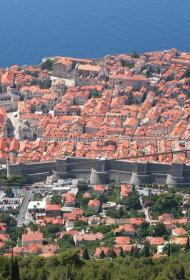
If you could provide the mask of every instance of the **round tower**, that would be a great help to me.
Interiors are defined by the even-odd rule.
[[[94,185],[103,184],[107,184],[109,181],[109,176],[108,172],[104,171],[97,171],[94,169],[91,170],[90,180],[90,184]]]

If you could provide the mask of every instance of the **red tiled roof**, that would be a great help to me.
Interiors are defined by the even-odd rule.
[[[129,245],[131,242],[130,237],[124,236],[119,236],[115,238],[115,243],[118,245]]]
[[[147,237],[146,239],[150,244],[151,245],[155,246],[154,245],[156,246],[159,245],[164,245],[165,241],[164,241],[163,237]]]
[[[186,237],[176,237],[172,238],[172,243],[180,245],[186,245],[187,243],[188,238]]]
[[[61,205],[57,204],[46,204],[45,210],[48,211],[60,211],[61,209]]]
[[[38,232],[34,233],[30,233],[24,234],[22,236],[22,241],[25,242],[41,241],[43,240],[43,234]]]
[[[96,199],[92,200],[90,200],[88,204],[89,207],[95,207],[93,206],[97,207],[100,206],[100,201]]]
[[[103,252],[105,256],[107,256],[110,250],[110,248],[108,247],[98,247],[97,249],[96,247],[95,254],[94,253],[95,257],[99,258],[100,257],[102,252]]]
[[[177,228],[177,227],[172,230],[172,234],[176,236],[179,236],[187,234],[187,231],[183,228],[181,227]]]
[[[143,218],[129,218],[129,223],[135,225],[140,225],[144,223],[145,219]]]
[[[0,241],[3,241],[4,242],[9,240],[9,235],[7,234],[2,233],[1,235],[0,233]]]

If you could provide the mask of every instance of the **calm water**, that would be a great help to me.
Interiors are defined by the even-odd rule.
[[[175,47],[183,50],[190,51],[190,0],[98,0],[4,0],[0,0],[0,65],[5,66],[16,63],[25,64],[34,64],[40,62],[42,57],[46,56],[57,55],[88,57],[98,57],[110,53],[123,53],[135,51],[142,52],[149,50],[157,50]]]

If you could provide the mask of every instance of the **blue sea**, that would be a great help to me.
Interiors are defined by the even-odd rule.
[[[0,0],[0,66],[8,66],[12,64],[36,64],[40,62],[43,57],[49,56],[60,55],[80,57],[100,57],[106,54],[127,53],[134,51],[141,52],[167,49],[175,47],[182,50],[190,51],[190,0],[98,0]]]

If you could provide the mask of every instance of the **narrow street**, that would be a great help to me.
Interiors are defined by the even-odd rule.
[[[7,113],[7,115],[11,121],[14,128],[14,137],[18,139],[19,139],[19,135],[18,130],[19,125],[18,116],[15,116],[15,112],[11,112]]]

